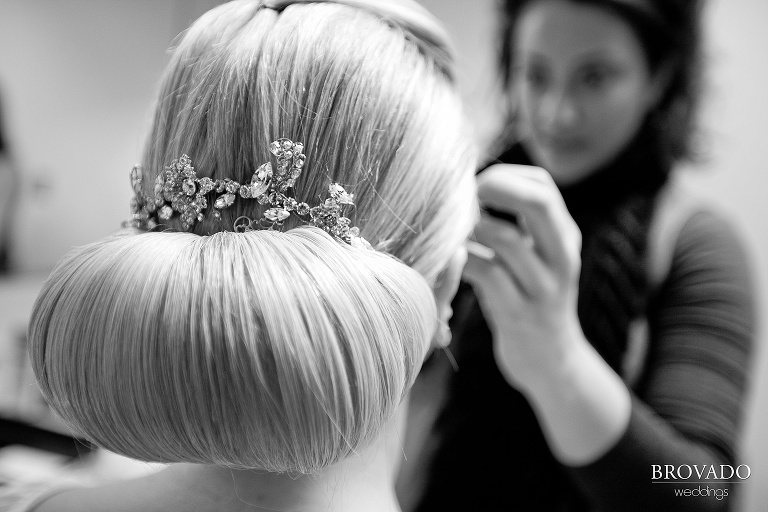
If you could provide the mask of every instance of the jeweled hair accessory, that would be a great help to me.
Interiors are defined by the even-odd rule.
[[[240,232],[256,229],[273,229],[281,227],[292,214],[303,217],[310,223],[351,245],[369,247],[369,243],[359,236],[359,228],[350,226],[350,219],[342,215],[343,207],[354,205],[354,196],[337,183],[330,183],[328,191],[330,196],[320,205],[312,207],[288,195],[302,171],[306,158],[303,143],[282,138],[270,143],[270,151],[276,158],[277,167],[274,171],[271,162],[264,163],[256,171],[248,183],[242,184],[228,178],[213,180],[208,177],[198,178],[190,158],[186,154],[173,161],[156,178],[152,198],[143,193],[141,172],[137,165],[131,170],[131,182],[134,193],[131,203],[132,218],[122,224],[127,227],[151,230],[178,214],[181,220],[182,230],[190,231],[195,223],[203,221],[207,216],[217,219],[221,219],[221,210],[232,206],[238,198],[258,201],[261,205],[269,204],[262,217],[255,220],[242,216],[234,222],[234,230]],[[212,194],[218,194],[209,205]]]

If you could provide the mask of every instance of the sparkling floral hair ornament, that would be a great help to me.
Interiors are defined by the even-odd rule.
[[[270,151],[276,158],[276,171],[270,162],[262,164],[256,171],[248,183],[241,184],[228,178],[213,180],[207,177],[198,178],[190,158],[186,154],[172,161],[156,178],[152,197],[143,194],[141,172],[137,165],[131,170],[131,182],[134,193],[131,203],[132,217],[122,225],[150,231],[178,213],[184,231],[190,231],[196,222],[201,222],[207,217],[221,219],[221,210],[233,205],[236,200],[254,200],[261,204],[270,206],[259,219],[254,220],[244,216],[237,218],[233,227],[235,231],[242,232],[257,229],[277,229],[293,214],[353,246],[370,248],[370,244],[359,235],[359,228],[350,226],[350,219],[342,215],[344,206],[354,206],[354,196],[337,183],[330,183],[328,191],[330,196],[320,205],[311,207],[305,202],[300,202],[287,194],[301,174],[306,159],[302,142],[294,142],[286,138],[281,138],[270,143]]]

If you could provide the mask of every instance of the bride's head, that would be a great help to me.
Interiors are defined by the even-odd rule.
[[[37,300],[29,330],[32,360],[42,391],[54,409],[80,433],[110,450],[147,461],[212,463],[229,467],[312,473],[340,460],[374,440],[408,391],[441,321],[433,292],[439,276],[455,259],[475,219],[474,179],[475,154],[452,79],[449,46],[436,22],[414,3],[348,0],[339,2],[235,1],[211,10],[187,30],[174,49],[161,87],[154,121],[142,163],[135,176],[134,228],[71,252],[55,269]],[[371,247],[351,243],[307,212],[287,205],[285,198],[313,206],[325,204],[332,183],[338,183],[354,196],[354,206],[338,205]],[[287,172],[297,171],[295,181],[280,188],[280,162],[271,151],[271,142],[283,138],[303,143],[303,167],[291,159]],[[184,154],[192,158],[185,175],[168,173],[168,166]],[[229,183],[260,190],[258,199],[239,189],[218,205]],[[243,217],[253,230],[234,232]],[[205,177],[222,187],[204,191]],[[188,216],[190,203],[201,198],[193,216]],[[272,175],[264,174],[266,162],[274,163]],[[290,216],[275,221],[276,209]]]
[[[400,258],[432,282],[471,228],[473,203],[468,198],[474,189],[472,174],[476,157],[452,77],[452,62],[449,44],[435,20],[415,2],[396,0],[350,0],[338,2],[233,1],[210,11],[189,28],[174,49],[162,83],[153,124],[142,163],[144,191],[151,195],[155,177],[173,160],[184,154],[190,155],[198,177],[230,178],[242,183],[249,181],[258,167],[271,158],[269,144],[280,137],[303,143],[307,160],[292,195],[313,206],[324,199],[330,182],[338,182],[356,196],[351,218],[372,245]],[[221,221],[208,220],[195,225],[192,231],[202,235],[230,228],[241,214],[257,219],[266,207],[244,200],[223,211]],[[178,228],[181,222],[175,217],[168,224]],[[286,228],[294,227],[293,217],[286,221]]]

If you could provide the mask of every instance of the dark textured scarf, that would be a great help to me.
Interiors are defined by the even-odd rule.
[[[451,378],[449,400],[436,425],[440,447],[433,461],[430,478],[418,512],[465,510],[575,511],[588,509],[565,471],[550,453],[535,416],[525,398],[507,384],[496,367],[492,351],[491,336],[470,287],[463,285],[453,304],[454,314],[451,324],[453,335],[451,350],[457,360],[459,369]],[[649,300],[645,266],[647,238],[655,198],[666,181],[669,170],[651,129],[646,124],[631,144],[614,160],[578,184],[560,189],[568,208],[582,232],[582,267],[579,284],[578,315],[586,337],[613,368],[619,373],[630,321],[645,312]],[[521,146],[515,143],[494,162],[525,164],[532,163]]]

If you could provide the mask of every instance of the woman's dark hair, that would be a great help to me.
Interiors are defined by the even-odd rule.
[[[607,9],[619,16],[634,30],[644,48],[651,72],[657,72],[664,66],[670,66],[670,78],[665,94],[651,115],[667,157],[672,161],[693,157],[692,137],[701,84],[700,68],[701,54],[700,15],[703,2],[699,0],[568,0],[577,3],[588,4]],[[501,0],[501,24],[499,60],[502,85],[506,91],[512,86],[514,63],[514,53],[512,43],[516,22],[523,7],[534,0]],[[515,114],[511,111],[509,120],[514,124]]]

